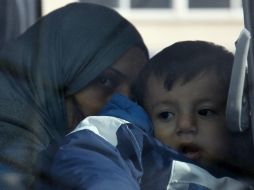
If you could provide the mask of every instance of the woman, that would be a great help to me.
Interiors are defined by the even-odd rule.
[[[33,180],[34,172],[33,168],[38,158],[38,154],[48,147],[48,145],[57,142],[84,117],[91,115],[95,115],[115,91],[128,95],[129,85],[146,62],[148,58],[147,49],[140,35],[134,26],[113,10],[97,5],[81,3],[74,3],[55,11],[44,17],[17,39],[4,48],[0,55],[0,84],[1,88],[0,97],[0,147],[1,175],[0,186],[12,189],[12,185],[21,189],[23,184],[26,190]]]

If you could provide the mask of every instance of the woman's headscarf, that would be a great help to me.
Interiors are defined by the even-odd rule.
[[[111,65],[131,47],[136,46],[142,48],[147,54],[147,50],[141,37],[133,25],[113,10],[99,5],[82,3],[73,3],[57,10],[44,17],[17,39],[4,48],[0,54],[0,155],[4,155],[3,151],[10,155],[13,154],[25,154],[29,155],[32,151],[36,152],[46,147],[51,141],[57,141],[67,132],[67,118],[64,100],[66,96],[74,94],[83,88],[96,77],[105,69]],[[29,163],[31,158],[27,158]]]

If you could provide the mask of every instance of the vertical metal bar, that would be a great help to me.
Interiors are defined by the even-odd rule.
[[[252,135],[254,138],[254,1],[252,0],[242,0],[244,16],[244,24],[246,29],[251,33],[251,37],[249,50],[248,59],[248,85],[249,95],[249,99],[251,114],[251,119]]]

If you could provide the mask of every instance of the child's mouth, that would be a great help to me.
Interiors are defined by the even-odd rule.
[[[178,147],[178,151],[188,158],[194,160],[199,160],[201,157],[201,148],[198,146],[194,144],[183,144],[185,145],[181,145]]]

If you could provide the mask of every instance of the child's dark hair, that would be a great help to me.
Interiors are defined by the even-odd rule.
[[[164,81],[164,85],[165,89],[170,90],[175,82],[181,79],[183,84],[194,78],[202,73],[210,71],[214,71],[218,76],[220,82],[226,94],[222,94],[226,96],[228,92],[229,85],[234,56],[233,54],[221,46],[214,44],[210,42],[202,41],[181,41],[183,42],[178,42],[164,49],[153,57],[149,62],[143,69],[134,84],[132,88],[132,95],[135,100],[142,106],[146,93],[145,89],[147,89],[147,82],[150,77],[153,76],[160,79]]]

